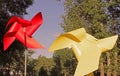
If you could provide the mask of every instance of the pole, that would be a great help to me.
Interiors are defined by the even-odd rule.
[[[24,55],[25,53],[25,57],[24,70],[24,76],[28,75],[27,74],[27,47],[26,46],[25,51]],[[27,46],[26,33],[25,27],[24,30],[23,28],[24,33],[25,45]]]
[[[27,62],[27,49],[25,49],[25,60],[24,71],[24,76],[26,76],[27,72],[27,64],[26,66]]]
[[[87,76],[94,76],[93,72],[86,75]]]

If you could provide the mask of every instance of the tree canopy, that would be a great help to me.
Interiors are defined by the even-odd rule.
[[[120,15],[119,17],[120,9],[120,0],[87,0],[65,0],[64,3],[65,13],[62,17],[63,19],[63,23],[62,21],[61,25],[65,32],[68,32],[74,30],[78,28],[84,27],[88,33],[96,37],[97,38],[104,38],[113,35],[118,34],[119,36],[120,30]],[[113,75],[115,76],[120,75],[119,72],[120,68],[119,70],[119,52],[120,45],[119,47],[120,41],[118,37],[118,40],[114,48],[109,52],[102,54],[100,61],[100,65],[98,70],[93,73],[98,74],[100,74],[102,76],[106,75],[109,76]],[[62,56],[63,52],[61,53],[58,54]],[[68,59],[68,57],[63,58],[66,59]],[[66,50],[63,51],[66,52]],[[69,61],[71,59],[70,57]],[[62,61],[62,58],[61,59]]]
[[[0,41],[1,39],[0,44],[0,67],[3,68],[7,66],[8,67],[14,67],[12,66],[19,67],[17,66],[22,67],[24,66],[23,59],[24,61],[24,52],[25,46],[23,45],[18,41],[17,40],[15,41],[14,42],[8,49],[9,50],[5,51],[3,49],[3,42],[2,42],[5,31],[6,33],[5,27],[7,23],[10,18],[10,17],[15,15],[21,17],[23,17],[26,13],[27,15],[27,13],[26,9],[33,4],[33,0],[0,0]],[[19,69],[23,71],[23,69],[21,68]]]

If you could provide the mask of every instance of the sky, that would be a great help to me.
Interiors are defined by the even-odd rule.
[[[39,12],[42,12],[43,19],[43,23],[37,30],[33,35],[34,40],[35,39],[46,48],[42,49],[31,49],[35,51],[35,54],[32,55],[33,59],[34,58],[40,57],[38,56],[40,55],[48,57],[52,57],[53,53],[49,52],[48,51],[49,48],[53,41],[62,33],[63,33],[63,29],[61,28],[60,23],[62,22],[62,18],[60,17],[64,14],[64,10],[63,3],[62,1],[52,0],[34,0],[34,1],[33,5],[28,8],[27,10],[28,14],[23,17],[28,20],[33,19],[31,18]]]

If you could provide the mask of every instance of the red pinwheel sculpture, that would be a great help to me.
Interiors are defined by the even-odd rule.
[[[10,27],[6,33],[5,33],[3,41],[4,46],[4,50],[5,50],[12,44],[15,39],[19,40],[19,41],[25,45],[26,47],[31,48],[43,48],[43,46],[36,41],[36,40],[32,38],[32,35],[38,28],[42,23],[43,21],[41,12],[38,13],[38,14],[33,17],[30,21],[22,19],[22,18],[15,16],[14,16],[9,20],[7,26],[6,24],[6,28]]]

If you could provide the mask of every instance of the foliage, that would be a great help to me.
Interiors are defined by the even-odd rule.
[[[56,70],[57,68],[56,72],[58,70],[59,73],[62,73],[60,75],[66,75],[71,76],[69,75],[74,75],[75,67],[76,69],[76,63],[77,65],[76,59],[73,53],[72,54],[72,50],[68,48],[64,48],[66,49],[59,50],[55,52],[53,58],[56,63]],[[58,65],[59,65],[59,66],[58,67]],[[59,75],[58,75],[58,76],[59,76]]]
[[[36,66],[36,64],[37,60],[32,58],[32,56],[31,58],[32,54],[36,53],[32,50],[27,50],[27,76],[36,76],[37,75],[34,67]]]
[[[47,74],[50,75],[51,70],[55,65],[55,64],[52,58],[47,58],[43,56],[39,56],[38,60],[37,58],[36,60],[34,68],[36,72],[40,75],[42,74],[40,74],[42,70],[43,73],[43,71],[47,71]]]
[[[61,25],[65,32],[66,32],[77,29],[78,28],[84,27],[88,33],[89,33],[97,38],[102,38],[110,36],[116,34],[120,35],[120,22],[119,24],[120,18],[120,1],[118,0],[85,0],[65,0],[64,3],[65,13],[62,17],[63,19],[63,23],[62,21]],[[103,74],[105,73],[108,75],[106,76],[112,75],[116,76],[120,74],[118,72],[120,69],[118,67],[120,66],[118,62],[120,60],[119,57],[120,40],[119,40],[120,38],[119,38],[114,48],[114,49],[109,52],[105,53],[101,56],[100,63],[101,66],[103,63],[103,66],[98,68],[100,69],[94,73],[98,74],[100,72],[101,76],[102,75],[101,68],[103,68]],[[62,51],[63,52],[59,52],[59,56],[63,57],[62,55],[66,53],[65,52],[67,52],[65,48],[64,52]],[[64,56],[64,59],[68,59],[68,62],[71,63],[71,57],[67,58],[69,57]],[[61,61],[63,61],[61,57],[60,60]],[[66,63],[64,62],[60,63],[62,64]],[[61,71],[64,70],[63,67]],[[67,64],[68,66],[70,65],[68,64]],[[56,56],[56,53],[55,54]],[[112,62],[113,61],[115,62]],[[70,70],[69,71],[70,73]]]
[[[15,41],[14,42],[8,49],[9,50],[5,51],[3,49],[3,42],[2,42],[5,31],[6,33],[5,27],[8,21],[11,16],[16,15],[22,17],[26,14],[27,14],[26,10],[29,6],[33,4],[33,0],[0,0],[0,41],[1,39],[0,46],[0,67],[3,68],[7,66],[13,68],[11,69],[16,69],[16,70],[18,69],[22,71],[23,71],[24,63],[24,54],[25,46],[23,45],[18,41],[17,40]]]
[[[44,69],[43,65],[40,69],[39,74],[39,76],[48,76],[47,73],[48,72]]]

